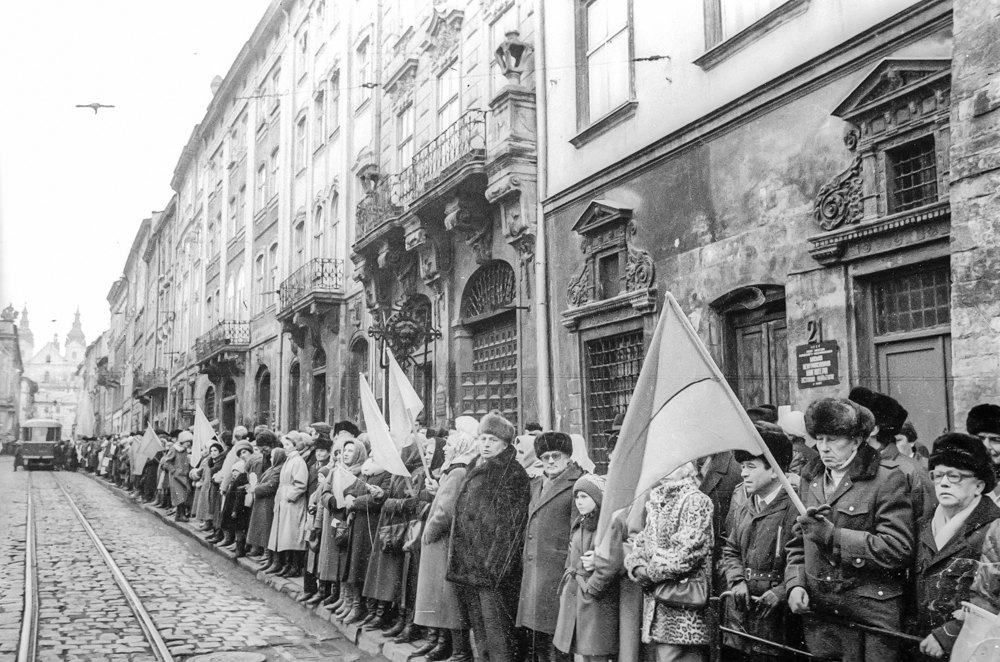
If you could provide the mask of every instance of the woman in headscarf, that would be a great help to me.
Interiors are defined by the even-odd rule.
[[[271,452],[271,466],[264,471],[257,485],[253,489],[254,501],[251,511],[247,537],[248,544],[260,546],[266,549],[264,564],[265,572],[273,573],[279,571],[282,566],[279,556],[269,544],[270,534],[273,522],[274,512],[274,498],[278,488],[281,470],[286,459],[284,448],[274,448]]]
[[[194,517],[203,521],[201,530],[210,531],[214,529],[210,504],[212,478],[217,471],[221,470],[222,464],[221,456],[222,452],[222,446],[220,442],[212,440],[208,452],[204,454],[195,470],[197,489],[192,510]]]
[[[413,623],[428,628],[427,643],[416,652],[422,655],[430,654],[441,642],[444,649],[450,634],[452,653],[457,662],[471,662],[472,656],[469,638],[469,622],[458,596],[455,585],[446,580],[449,541],[458,493],[467,473],[468,466],[479,453],[475,436],[463,432],[451,431],[444,448],[444,460],[440,477],[433,482],[428,481],[428,489],[435,493],[423,532]]]
[[[320,502],[324,512],[324,528],[329,535],[324,537],[320,553],[321,558],[319,576],[321,580],[338,582],[340,587],[339,597],[330,605],[335,617],[342,619],[349,613],[356,590],[346,579],[350,556],[350,531],[353,520],[348,513],[345,502],[339,502],[334,489],[335,481],[331,480],[328,488],[321,496]],[[358,483],[363,464],[368,458],[368,453],[365,447],[353,439],[341,440],[340,460],[338,466],[344,469],[352,475],[355,480],[343,490],[345,495]]]
[[[305,520],[307,513],[307,487],[309,475],[308,467],[296,447],[297,440],[290,435],[286,435],[281,439],[286,456],[286,460],[280,471],[278,488],[274,498],[274,514],[268,546],[284,558],[283,567],[277,574],[284,577],[298,577],[302,575],[305,564],[304,558],[305,542],[303,534]]]
[[[362,467],[360,483],[355,483],[346,499],[348,512],[354,514],[354,520],[351,527],[350,558],[346,579],[358,591],[352,602],[352,608],[343,621],[347,624],[358,622],[364,619],[374,620],[379,614],[374,599],[362,600],[363,591],[373,550],[378,543],[378,526],[382,505],[386,498],[392,476],[370,456]]]

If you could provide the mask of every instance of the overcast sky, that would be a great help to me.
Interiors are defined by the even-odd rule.
[[[56,332],[63,343],[79,304],[88,343],[109,325],[107,292],[122,270],[137,227],[152,211],[164,208],[171,195],[170,178],[183,146],[211,100],[210,83],[215,74],[223,76],[269,4],[269,0],[56,0],[20,2],[0,0],[0,259],[0,308],[12,302],[19,311],[27,302],[37,349]],[[74,105],[95,102],[117,106],[97,112]]]

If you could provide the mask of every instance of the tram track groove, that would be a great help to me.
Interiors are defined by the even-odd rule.
[[[97,533],[62,482],[55,474],[49,474],[63,495],[72,513],[86,533],[125,599],[156,659],[160,662],[175,662],[173,655],[139,596]],[[37,569],[37,545],[33,489],[34,483],[29,475],[28,487],[26,543],[25,558],[25,582],[24,611],[18,651],[17,662],[32,662],[36,659],[38,646],[39,612],[39,601]]]

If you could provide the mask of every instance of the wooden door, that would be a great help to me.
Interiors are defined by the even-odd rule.
[[[775,405],[789,404],[789,385],[787,339],[787,327],[782,309],[781,313],[759,321],[733,318],[733,369],[729,370],[730,382],[741,402],[747,407],[767,403]]]
[[[880,390],[898,400],[909,412],[909,417],[922,441],[929,446],[933,439],[943,432],[951,428],[952,410],[951,381],[951,346],[950,335],[943,334],[907,339],[883,342],[876,345],[879,368],[879,380]]]

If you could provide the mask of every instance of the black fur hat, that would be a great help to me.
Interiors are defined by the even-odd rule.
[[[940,465],[971,472],[986,484],[985,492],[991,492],[996,486],[996,478],[990,456],[983,443],[979,438],[971,435],[959,433],[946,433],[935,440],[928,464],[930,471]]]
[[[908,412],[892,397],[859,386],[853,388],[847,398],[870,410],[879,429],[877,438],[880,443],[894,443],[896,436],[908,418]]]
[[[552,431],[546,431],[535,437],[534,442],[534,448],[536,457],[540,458],[544,453],[554,451],[560,451],[568,455],[572,455],[573,451],[572,440],[567,433]]]
[[[849,399],[837,398],[823,398],[810,404],[805,413],[805,423],[808,434],[814,438],[820,435],[840,436],[858,438],[863,441],[869,437],[875,426],[875,420],[872,412],[865,407]]]
[[[793,448],[791,442],[783,430],[777,425],[763,421],[756,421],[755,427],[780,468],[783,472],[787,472],[793,458]],[[740,450],[734,450],[734,459],[740,463],[752,460],[763,455]]]
[[[977,435],[981,433],[1000,434],[1000,406],[993,404],[981,404],[975,406],[969,411],[966,422],[966,426],[968,434],[973,435]]]
[[[778,416],[776,408],[772,405],[766,404],[762,404],[750,408],[746,410],[749,418],[755,422],[761,421],[776,424],[778,420]]]
[[[343,420],[335,423],[332,436],[336,436],[341,431],[348,431],[352,436],[356,437],[361,433],[359,427],[349,420]]]

